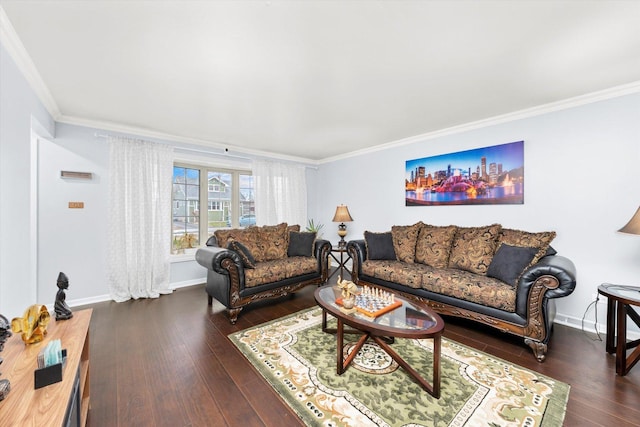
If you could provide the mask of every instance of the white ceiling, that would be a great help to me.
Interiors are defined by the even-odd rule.
[[[314,161],[326,159],[388,143],[616,87],[640,82],[640,1],[156,1],[0,1],[3,8],[47,90],[38,91],[56,120],[117,130],[132,130],[249,153],[266,152]]]

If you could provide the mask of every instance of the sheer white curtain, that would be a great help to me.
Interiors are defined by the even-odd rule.
[[[172,149],[169,145],[117,137],[109,137],[109,166],[110,170],[109,191],[108,256],[108,276],[111,298],[119,303],[134,298],[157,298],[161,294],[171,293],[169,286],[169,264],[171,225],[171,191],[173,160]]]
[[[307,198],[306,171],[305,166],[260,160],[253,161],[252,172],[255,178],[255,206],[257,225],[272,225],[284,222],[292,225],[299,224],[303,229],[307,221]]]

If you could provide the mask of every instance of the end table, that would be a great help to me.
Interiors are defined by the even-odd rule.
[[[339,278],[340,276],[344,280],[345,278],[343,274],[343,270],[347,270],[346,264],[351,258],[347,251],[346,247],[333,246],[331,250],[330,255],[338,264],[338,268],[329,275],[328,280],[332,278],[339,270],[340,272]],[[334,253],[339,253],[339,260]]]
[[[598,286],[598,293],[607,297],[606,351],[610,354],[615,352],[616,356],[616,371],[618,375],[623,376],[627,374],[640,358],[640,339],[635,341],[627,342],[627,326],[626,321],[627,315],[633,322],[640,327],[640,315],[634,310],[632,306],[640,306],[640,287],[625,286],[605,283]],[[627,355],[627,349],[634,349],[631,354]]]

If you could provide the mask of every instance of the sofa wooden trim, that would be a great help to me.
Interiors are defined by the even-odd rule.
[[[555,315],[555,305],[553,299],[568,295],[574,290],[576,283],[575,267],[571,261],[562,256],[554,255],[544,257],[536,264],[525,271],[519,280],[516,304],[518,308],[516,313],[509,313],[454,298],[433,293],[423,289],[416,289],[362,275],[361,264],[366,256],[365,240],[355,240],[347,243],[347,250],[353,261],[351,275],[354,282],[359,285],[383,286],[392,289],[408,299],[426,303],[439,314],[469,319],[494,328],[500,331],[522,337],[524,341],[532,350],[538,362],[544,361]]]

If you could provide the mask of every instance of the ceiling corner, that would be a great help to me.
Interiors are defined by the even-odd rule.
[[[16,64],[19,69],[35,93],[54,120],[58,120],[61,115],[59,108],[48,88],[39,73],[5,12],[4,8],[0,4],[0,41]]]

